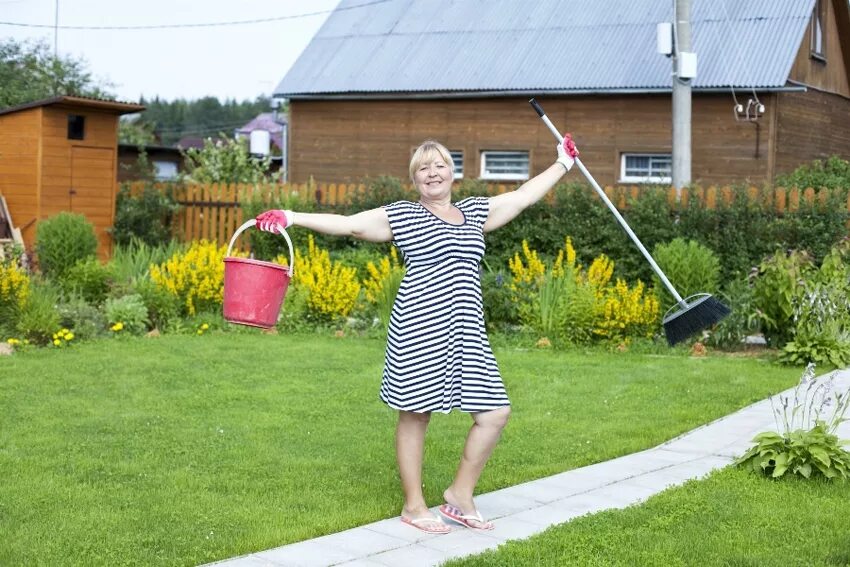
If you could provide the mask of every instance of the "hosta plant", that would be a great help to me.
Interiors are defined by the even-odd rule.
[[[788,473],[807,478],[821,476],[830,479],[850,477],[850,453],[844,447],[850,440],[840,440],[836,434],[837,427],[846,420],[844,416],[850,404],[850,389],[840,392],[834,389],[835,372],[826,378],[814,378],[814,365],[810,364],[806,369],[800,382],[791,395],[779,396],[778,401],[771,400],[777,431],[762,432],[753,439],[754,445],[735,462],[740,466],[746,466],[777,479]]]

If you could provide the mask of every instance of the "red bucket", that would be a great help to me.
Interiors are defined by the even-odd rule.
[[[265,328],[272,328],[277,322],[286,292],[293,273],[294,258],[292,243],[282,226],[278,225],[278,231],[287,240],[290,256],[289,268],[270,262],[244,258],[230,257],[230,253],[238,236],[246,229],[255,226],[256,221],[251,219],[239,227],[232,237],[225,257],[223,314],[225,320],[232,323]]]

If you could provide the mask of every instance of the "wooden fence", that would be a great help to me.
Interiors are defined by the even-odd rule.
[[[365,191],[365,184],[308,183],[304,184],[223,184],[171,185],[174,196],[181,207],[174,224],[175,236],[184,241],[208,239],[225,245],[233,233],[243,222],[242,201],[247,198],[261,199],[265,203],[278,202],[284,198],[297,196],[303,199],[310,199],[321,207],[331,207],[344,205],[352,193]],[[816,203],[823,205],[829,200],[830,192],[827,188],[817,191],[812,188],[787,190],[783,188],[765,189],[750,186],[747,190],[748,198],[753,202],[760,201],[780,213],[797,211],[802,206],[809,206]],[[685,206],[691,199],[696,199],[706,207],[712,209],[720,203],[731,203],[735,196],[734,188],[712,186],[707,188],[683,189],[678,196],[679,206]],[[643,188],[637,186],[625,187],[605,187],[606,194],[621,210],[626,209],[629,200],[638,197]],[[489,194],[500,194],[512,189],[517,185],[489,185]],[[145,182],[135,182],[130,184],[131,193],[138,194],[145,188]],[[677,201],[677,191],[671,187],[668,191],[668,200],[673,206]],[[850,194],[844,206],[850,212]],[[155,185],[161,190],[165,190],[166,185]]]

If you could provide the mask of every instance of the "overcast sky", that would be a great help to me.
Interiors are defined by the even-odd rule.
[[[337,4],[337,0],[0,0],[0,22],[49,26],[45,28],[0,25],[0,36],[20,40],[42,38],[53,48],[56,10],[58,2],[58,49],[60,54],[84,58],[88,68],[96,78],[114,84],[110,89],[120,100],[135,101],[141,96],[152,98],[157,95],[168,100],[179,98],[194,99],[209,95],[220,98],[251,99],[263,94],[270,94]],[[62,29],[61,26],[155,26],[217,23],[292,17],[268,22],[208,27],[123,30]]]

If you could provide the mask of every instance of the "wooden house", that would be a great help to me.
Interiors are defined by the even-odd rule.
[[[555,156],[553,139],[526,101],[536,96],[556,126],[573,134],[585,164],[601,184],[670,183],[672,147],[672,60],[656,51],[657,23],[673,21],[673,3],[654,0],[538,0],[532,3],[512,0],[396,0],[367,4],[354,0],[342,0],[276,89],[274,95],[290,101],[290,180],[295,181],[355,182],[364,177],[388,174],[405,179],[411,150],[427,137],[437,139],[449,147],[457,164],[456,176],[502,182],[526,179],[550,165]],[[765,183],[807,161],[835,155],[850,158],[850,13],[847,0],[692,0],[692,50],[697,54],[697,75],[692,80],[692,181],[704,185],[747,181]],[[582,180],[575,169],[566,180]]]
[[[116,191],[118,118],[121,114],[140,112],[145,107],[135,104],[69,96],[58,96],[0,110],[0,192],[5,198],[14,224],[22,230],[25,246],[30,249],[34,245],[37,222],[64,211],[82,214],[94,225],[99,244],[98,254],[105,259],[111,252],[111,238],[107,230],[113,226]]]

